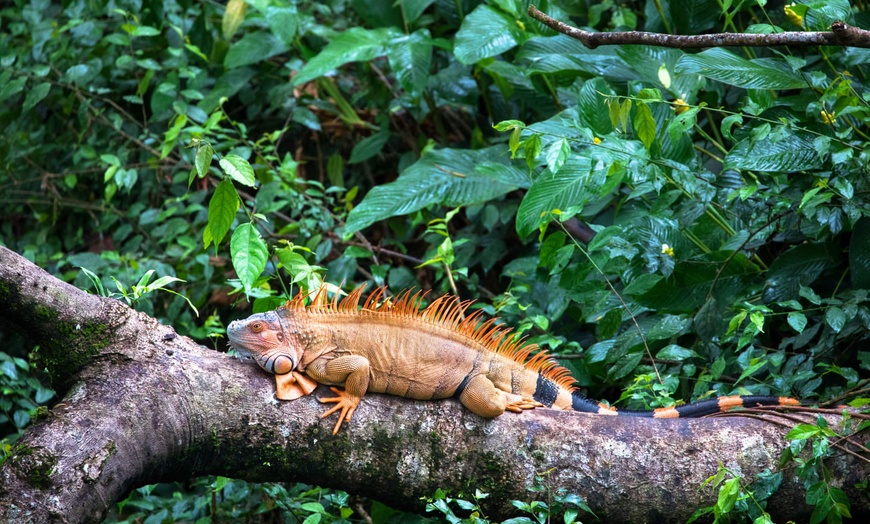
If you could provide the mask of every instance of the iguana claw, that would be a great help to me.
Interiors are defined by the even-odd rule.
[[[322,403],[333,403],[337,404],[324,413],[320,418],[325,418],[340,410],[341,411],[333,431],[334,435],[338,433],[343,421],[351,419],[352,415],[359,404],[361,399],[345,391],[332,386],[331,390],[339,396],[336,397],[322,398],[318,400]]]

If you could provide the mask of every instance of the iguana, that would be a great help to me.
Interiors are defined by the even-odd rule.
[[[277,399],[292,400],[311,393],[318,383],[331,386],[336,395],[319,401],[336,404],[323,414],[323,418],[340,411],[333,433],[337,433],[344,421],[350,419],[366,392],[386,393],[412,399],[425,400],[457,397],[463,405],[481,417],[494,418],[507,410],[515,412],[541,407],[610,415],[663,418],[698,417],[743,406],[800,404],[793,398],[771,396],[725,396],[685,405],[645,411],[625,411],[584,398],[575,388],[570,373],[536,345],[525,343],[509,329],[496,324],[496,318],[482,321],[480,311],[464,315],[471,303],[446,294],[422,309],[425,293],[404,291],[393,300],[385,300],[386,288],[377,288],[359,309],[358,305],[365,287],[361,285],[339,302],[337,294],[327,302],[325,287],[321,287],[308,307],[302,293],[274,311],[256,314],[231,323],[227,329],[230,344],[241,356],[253,359],[261,368],[276,375]]]

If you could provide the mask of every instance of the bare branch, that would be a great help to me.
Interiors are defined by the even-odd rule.
[[[722,33],[699,35],[675,35],[637,31],[615,32],[592,32],[579,29],[554,19],[540,11],[534,6],[529,6],[528,11],[529,15],[554,30],[581,41],[586,48],[593,49],[603,45],[646,45],[684,49],[739,46],[756,47],[786,46],[793,47],[816,46],[846,46],[864,48],[870,48],[870,31],[851,26],[842,21],[833,22],[830,32],[785,32],[772,34]]]

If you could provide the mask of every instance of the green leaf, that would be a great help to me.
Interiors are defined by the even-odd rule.
[[[224,179],[218,185],[209,203],[208,214],[208,232],[216,247],[218,246],[230,228],[237,212],[240,206],[240,199],[232,183],[229,179]],[[208,246],[207,240],[204,246]]]
[[[415,98],[420,97],[429,80],[433,47],[428,29],[421,29],[409,35],[390,40],[388,58],[390,66],[405,91]]]
[[[19,77],[2,86],[0,89],[0,102],[22,91],[24,88],[26,81],[26,77]],[[87,70],[87,66],[82,66],[85,67],[85,73]]]
[[[667,127],[667,131],[672,141],[676,141],[693,127],[696,121],[698,112],[701,110],[702,106],[697,106],[689,109],[680,114],[674,116]]]
[[[808,439],[820,434],[821,430],[819,427],[811,424],[801,423],[796,426],[786,435],[786,439],[791,440],[803,440]]]
[[[253,284],[265,268],[268,256],[268,250],[256,227],[250,223],[246,223],[237,227],[232,236],[230,243],[230,249],[234,268],[241,282],[245,288],[246,292],[250,290]]]
[[[50,83],[45,82],[34,85],[27,93],[23,107],[23,111],[28,111],[48,95],[50,91],[51,87]]]
[[[489,5],[479,5],[464,19],[460,28],[455,37],[454,53],[458,61],[467,65],[475,64],[483,59],[496,56],[515,47],[521,42],[525,40],[525,36],[513,17]]]
[[[298,24],[298,13],[295,3],[285,7],[275,6],[271,6],[267,7],[265,17],[273,34],[279,37],[282,42],[289,48],[292,44],[297,32]]]
[[[598,136],[603,136],[612,132],[614,128],[616,120],[611,121],[610,108],[606,111],[605,95],[610,94],[614,94],[612,90],[602,78],[595,78],[584,83],[580,91],[578,102],[578,111],[581,118],[586,125]],[[612,99],[611,106],[616,105],[618,110],[618,103],[617,99]]]
[[[379,153],[390,138],[389,128],[385,124],[380,132],[376,133],[357,143],[353,148],[351,152],[351,157],[347,164],[353,164],[365,161],[373,157]]]
[[[360,230],[379,220],[395,216],[411,213],[433,204],[440,204],[451,207],[458,207],[487,201],[519,188],[528,186],[528,179],[522,170],[509,164],[505,156],[503,147],[498,146],[480,150],[445,149],[430,151],[403,172],[396,181],[372,188],[360,204],[349,213],[345,229],[345,235]]]
[[[278,54],[286,52],[288,48],[280,39],[271,33],[263,31],[248,34],[240,40],[232,44],[224,60],[224,67],[227,69],[235,69],[243,66],[260,62]]]
[[[551,172],[557,172],[564,164],[571,152],[570,144],[567,138],[561,138],[561,139],[553,141],[547,149],[545,156],[548,168]]]
[[[847,319],[845,313],[840,307],[833,306],[826,309],[825,318],[827,323],[835,332],[839,333],[845,325]]]
[[[694,73],[700,74],[723,83],[747,89],[798,89],[807,87],[808,83],[800,73],[796,72],[782,59],[766,58],[747,60],[721,48],[712,48],[696,54],[683,56],[677,63],[676,70],[677,74]]]
[[[807,319],[804,313],[798,312],[793,311],[788,313],[787,317],[787,321],[789,325],[799,333],[802,333],[805,328],[807,324]]]
[[[721,131],[724,137],[730,140],[734,140],[731,131],[732,127],[735,125],[741,126],[743,123],[743,116],[739,114],[733,114],[724,118],[721,123]]]
[[[230,154],[220,159],[219,164],[226,174],[241,184],[251,187],[255,187],[256,183],[255,175],[252,167],[248,161],[238,155]]]
[[[670,344],[662,349],[656,354],[656,358],[662,360],[671,360],[680,361],[698,356],[696,352],[675,344]]]
[[[630,353],[618,359],[616,363],[608,369],[608,379],[617,380],[626,376],[636,368],[646,353],[639,351],[638,352]]]
[[[214,151],[211,145],[206,143],[200,146],[197,151],[195,159],[195,164],[196,172],[201,179],[207,175],[211,165]]]
[[[555,211],[560,212],[562,218],[568,218],[567,212],[569,208],[579,212],[583,205],[592,199],[597,193],[589,184],[591,165],[591,159],[576,156],[570,156],[558,172],[546,171],[535,180],[524,197],[517,211],[516,228],[520,236],[524,237],[537,230],[540,225],[551,221],[551,214]]]
[[[791,173],[800,171],[820,169],[823,165],[823,161],[815,151],[813,147],[810,135],[803,133],[795,133],[773,142],[770,137],[754,142],[749,138],[742,140],[735,144],[725,157],[724,168],[729,169],[747,170],[767,172],[784,172]]]
[[[634,128],[637,133],[638,138],[642,141],[646,149],[649,151],[656,136],[656,127],[655,120],[647,104],[639,103],[636,112],[633,122]]]
[[[394,28],[382,28],[371,30],[356,27],[347,30],[337,36],[317,55],[306,64],[292,80],[292,84],[296,86],[323,76],[335,69],[350,62],[369,61],[379,56],[387,54],[386,45],[390,40],[403,36]]]
[[[526,163],[530,171],[534,169],[539,164],[537,158],[542,149],[541,135],[535,133],[526,139],[523,143]]]

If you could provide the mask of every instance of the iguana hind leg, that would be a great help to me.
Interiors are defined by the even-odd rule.
[[[490,379],[483,375],[476,375],[470,379],[459,397],[461,403],[471,411],[484,418],[493,418],[500,415],[506,410],[517,412],[543,406],[539,402],[497,389]]]
[[[349,355],[331,359],[318,359],[309,364],[305,372],[318,382],[329,384],[344,384],[345,390],[341,390],[334,387],[330,389],[339,396],[335,397],[321,398],[319,402],[336,404],[321,416],[325,418],[336,412],[340,412],[332,434],[337,434],[343,422],[350,419],[368,388],[369,380],[369,362],[366,358],[356,355]]]

